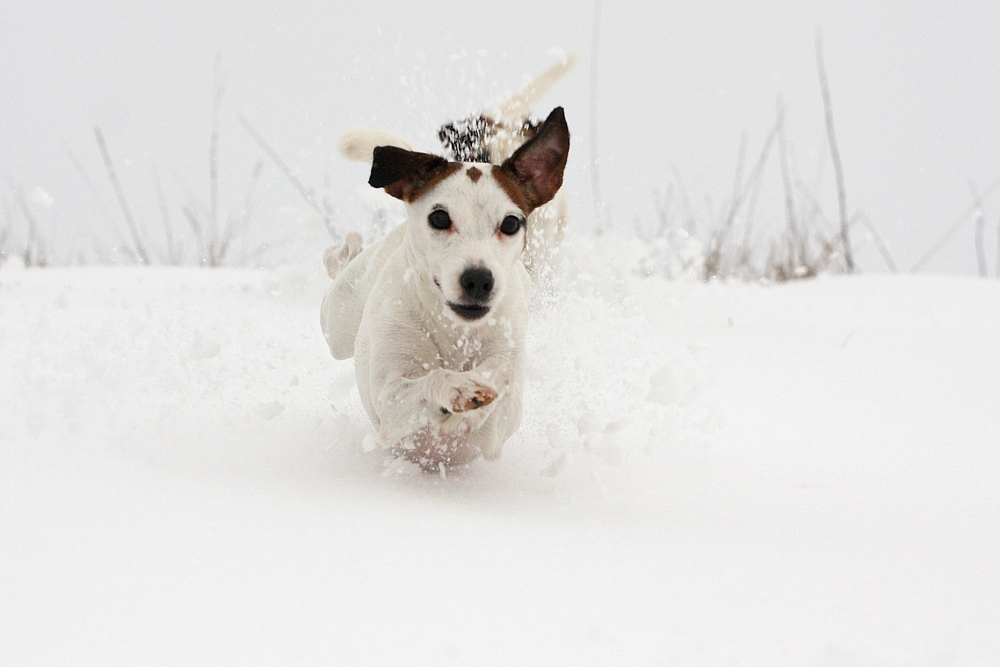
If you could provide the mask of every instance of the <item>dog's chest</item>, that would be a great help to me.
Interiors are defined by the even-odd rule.
[[[433,344],[434,360],[427,360],[432,366],[461,372],[471,370],[487,357],[500,352],[505,346],[506,337],[501,327],[496,325],[481,328],[431,332],[427,335]]]

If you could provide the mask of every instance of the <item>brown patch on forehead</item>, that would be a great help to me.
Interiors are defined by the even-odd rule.
[[[473,183],[476,183],[482,175],[482,171],[481,171],[476,167],[470,167],[466,172],[466,174]]]
[[[492,165],[492,174],[497,183],[515,205],[519,208],[527,215],[531,213],[535,207],[532,203],[530,194],[519,180],[508,171],[501,168],[501,166]]]
[[[461,169],[462,165],[456,162],[446,162],[439,167],[428,173],[420,177],[414,178],[404,185],[402,195],[400,198],[407,202],[411,203],[416,201],[441,182]]]

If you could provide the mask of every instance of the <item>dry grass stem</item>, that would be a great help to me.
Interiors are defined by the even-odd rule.
[[[959,229],[978,209],[977,205],[973,204],[954,220],[942,236],[914,265],[910,271],[915,272],[920,270],[931,260]],[[980,200],[985,204],[988,200],[1000,187],[1000,177],[997,177],[980,195]]]
[[[600,189],[598,139],[597,124],[597,106],[599,59],[599,42],[601,11],[601,0],[595,0],[591,47],[589,91],[590,169],[595,220],[597,234],[602,233],[609,222],[606,205],[601,197]]]
[[[131,236],[135,253],[144,265],[151,265],[150,256],[141,238],[136,222],[126,199],[124,191],[115,169],[102,132],[99,126],[94,126],[94,133],[107,170],[108,176],[116,193],[129,232]]]
[[[975,245],[978,268],[980,277],[987,277],[987,265],[985,251],[985,234],[986,218],[981,199],[978,194],[974,184],[971,180],[969,185],[974,204],[976,208],[974,215],[976,221],[975,234]]]
[[[244,116],[240,115],[239,119],[244,128],[258,145],[286,177],[307,204],[315,210],[321,217],[329,233],[336,243],[341,241],[341,236],[335,229],[329,204],[321,204],[314,190],[308,187],[297,178],[291,169],[271,146]]]
[[[816,49],[817,65],[823,100],[827,134],[836,177],[840,218],[840,226],[843,249],[848,272],[853,272],[854,268],[853,256],[850,241],[844,174],[835,132],[831,97],[824,63],[821,31],[817,29],[816,38]]]

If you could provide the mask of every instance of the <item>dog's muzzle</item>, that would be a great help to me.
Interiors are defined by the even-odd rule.
[[[488,302],[491,296],[494,285],[494,279],[491,271],[483,267],[474,267],[465,269],[459,278],[459,282],[462,289],[463,303],[448,302],[448,306],[461,318],[468,321],[475,321],[486,315],[490,309]]]

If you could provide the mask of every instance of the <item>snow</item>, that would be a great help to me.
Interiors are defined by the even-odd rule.
[[[638,277],[643,245],[614,238],[572,237],[556,280],[533,303],[525,422],[497,464],[481,462],[443,477],[418,473],[372,450],[350,363],[331,359],[318,327],[318,307],[326,281],[319,262],[269,271],[116,268],[0,269],[0,660],[5,664],[359,664],[996,665],[1000,660],[1000,281],[944,276],[831,276],[790,285],[707,284]]]

